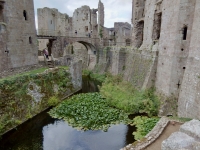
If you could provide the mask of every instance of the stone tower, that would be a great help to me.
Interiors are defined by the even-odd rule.
[[[0,64],[0,71],[7,68],[7,52],[6,47],[7,37],[6,24],[4,19],[4,15],[3,13],[5,1],[0,1],[0,61],[1,59]]]
[[[38,63],[38,60],[37,41],[35,24],[34,9],[33,0],[25,0],[27,1],[21,0],[16,1],[10,0],[0,0],[0,61],[1,59],[0,66],[0,70],[5,70],[13,68],[17,68],[22,67],[34,65]]]
[[[99,0],[98,9],[98,33],[103,26],[104,28],[104,6],[102,2],[100,1],[102,0]]]

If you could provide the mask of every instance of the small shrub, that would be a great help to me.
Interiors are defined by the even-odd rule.
[[[144,113],[148,114],[148,116],[156,116],[158,113],[159,108],[160,104],[159,98],[154,94],[154,89],[148,89],[144,91],[140,91],[134,88],[130,83],[122,81],[122,77],[118,76],[113,77],[109,76],[108,77],[105,81],[100,89],[100,92],[103,97],[108,101],[109,105],[110,105],[119,109],[121,109],[131,114]]]
[[[48,103],[49,106],[56,106],[60,101],[58,97],[57,96],[53,96],[49,98]]]
[[[83,76],[89,76],[92,72],[93,71],[87,70],[83,70],[82,73]]]

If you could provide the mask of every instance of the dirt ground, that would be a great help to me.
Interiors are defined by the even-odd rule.
[[[172,124],[174,123],[171,123],[165,128],[163,132],[158,138],[158,139],[146,148],[143,150],[161,150],[161,143],[166,139],[174,132],[178,131],[181,125],[181,123],[179,123],[175,122],[177,123]]]

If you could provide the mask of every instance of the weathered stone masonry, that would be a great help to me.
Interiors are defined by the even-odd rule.
[[[176,99],[175,104],[178,100],[178,115],[181,117],[189,117],[199,119],[200,114],[199,99],[199,76],[200,72],[198,71],[199,57],[198,49],[199,45],[198,37],[199,33],[198,26],[198,21],[199,15],[198,13],[200,5],[198,1],[194,0],[180,0],[174,1],[170,0],[147,0],[145,1],[133,0],[133,19],[132,17],[133,25],[133,46],[138,48],[143,51],[153,50],[158,53],[158,63],[156,67],[156,75],[154,79],[157,92],[167,97],[172,96]]]
[[[17,1],[9,0],[4,1],[0,1],[0,44],[1,42],[0,51],[0,58],[1,60],[0,65],[0,69],[1,71],[6,69],[26,66],[38,64],[37,55],[37,45],[34,13],[34,9],[33,0],[27,0],[25,1],[21,0]]]

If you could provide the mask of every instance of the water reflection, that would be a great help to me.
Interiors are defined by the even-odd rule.
[[[96,131],[88,131],[84,132],[78,131],[67,125],[67,123],[62,121],[58,121],[53,124],[48,125],[43,128],[43,137],[44,135],[43,146],[44,150],[103,150],[115,150],[119,149],[124,146],[125,146],[126,142],[126,138],[127,126],[122,124],[118,125],[114,125],[110,128],[109,128],[108,132]]]

